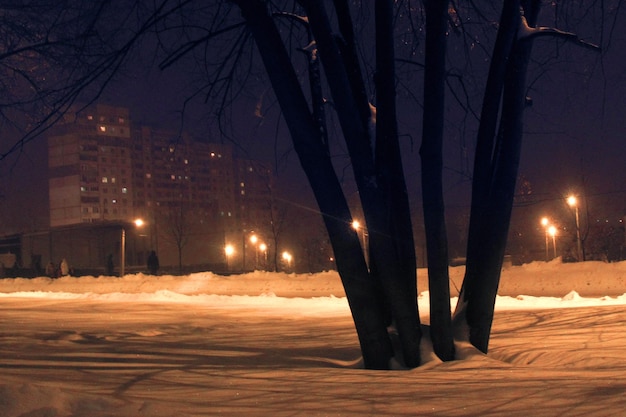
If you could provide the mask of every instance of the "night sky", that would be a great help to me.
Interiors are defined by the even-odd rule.
[[[615,29],[604,39],[600,39],[596,20],[588,25],[578,25],[578,35],[593,43],[603,43],[601,52],[558,41],[558,54],[554,56],[556,41],[552,38],[538,38],[534,43],[533,60],[528,75],[529,95],[533,104],[525,113],[525,134],[520,175],[529,181],[537,198],[555,198],[570,193],[596,195],[616,194],[623,202],[621,209],[626,211],[626,120],[623,116],[626,107],[626,33]],[[214,119],[205,116],[208,110],[201,97],[188,104],[184,128],[208,140],[234,142],[240,155],[264,159],[275,167],[278,174],[298,183],[304,179],[284,125],[268,84],[259,83],[244,91],[230,116],[233,122],[227,125],[233,137],[223,137],[217,129]],[[180,112],[183,102],[194,90],[194,79],[183,62],[160,73],[154,63],[142,57],[102,97],[106,103],[129,106],[135,123],[158,124],[176,128],[180,127]],[[469,123],[464,130],[459,128],[457,116],[451,115],[446,129],[446,193],[451,205],[467,205],[476,130],[476,124]],[[404,146],[405,166],[410,188],[419,196],[419,149],[421,130],[420,107],[399,90],[398,97],[400,135]],[[345,149],[338,134],[334,140],[335,159],[340,175],[349,185],[351,173],[344,155]],[[417,70],[411,88],[413,96],[421,97],[421,72]],[[464,62],[455,62],[453,45],[448,52],[452,59],[450,70],[463,69]],[[622,10],[615,23],[617,28],[626,23],[626,14]],[[452,115],[459,111],[450,95],[447,108]],[[475,110],[479,109],[483,94],[478,90],[475,99]],[[549,67],[535,64],[551,54]],[[336,121],[329,112],[330,130]],[[487,67],[476,69],[486,75]],[[543,11],[549,15],[551,9],[545,6]],[[259,117],[258,104],[263,116]],[[407,69],[398,67],[399,73]],[[542,23],[550,20],[544,17]]]
[[[626,109],[626,65],[623,52],[626,48],[626,36],[623,31],[614,31],[610,46],[599,53],[576,47],[563,47],[563,59],[537,80],[537,69],[530,72],[532,106],[526,112],[525,135],[520,173],[531,185],[533,201],[540,205],[548,201],[560,206],[560,198],[569,193],[599,198],[615,210],[614,216],[624,216],[626,209],[626,120],[622,115]],[[270,92],[259,90],[263,95],[251,93],[237,104],[231,126],[234,137],[222,137],[205,115],[206,108],[200,100],[195,100],[188,108],[184,128],[206,140],[234,142],[240,156],[253,156],[264,160],[275,168],[284,193],[294,199],[294,204],[316,209],[308,187],[301,187],[305,180]],[[192,84],[183,67],[178,65],[163,72],[136,61],[136,67],[129,68],[103,94],[100,102],[130,107],[132,123],[175,128],[180,127],[180,110]],[[446,197],[450,213],[467,210],[469,203],[469,181],[475,132],[472,128],[462,131],[452,124],[446,128]],[[419,109],[413,104],[413,110],[401,112],[399,116],[400,133],[404,148],[405,168],[414,210],[419,210],[419,148],[421,129]],[[24,182],[36,178],[39,165],[36,156],[40,153],[29,145],[19,163],[31,173],[16,178],[7,174],[7,161],[3,161],[2,187],[5,194],[15,192],[14,186],[24,187]],[[342,152],[346,149],[335,139],[336,162],[338,171],[345,182],[349,199],[355,193],[354,187],[350,182],[351,170]],[[259,103],[263,105],[263,119],[255,112]],[[549,41],[536,41],[536,49],[541,53],[541,42]],[[415,95],[421,94],[416,80]],[[400,109],[406,109],[400,97]]]

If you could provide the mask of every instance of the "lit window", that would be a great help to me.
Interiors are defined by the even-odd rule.
[[[100,132],[106,132],[107,130],[106,126],[102,125],[99,125],[98,128]]]
[[[113,199],[111,200],[112,204],[116,204],[117,203],[117,199]]]
[[[149,179],[150,177],[151,179],[151,173],[147,173],[146,172],[145,177]]]
[[[176,178],[177,177],[173,174],[170,175],[171,180],[175,180]]]
[[[85,186],[81,186],[80,189],[81,192],[83,192],[87,191],[87,187]]]
[[[213,152],[211,152],[210,155],[211,157],[215,157],[217,155]]]
[[[122,188],[122,193],[126,194],[127,192],[128,194],[128,189],[125,187]]]
[[[87,115],[87,120],[93,120],[93,115]]]
[[[118,119],[118,123],[120,124],[124,124],[125,123],[125,119],[123,117],[119,117]]]
[[[114,177],[111,178],[111,183],[116,183],[116,178]]]
[[[102,178],[101,182],[104,183],[108,183],[108,178],[106,177],[102,177]]]

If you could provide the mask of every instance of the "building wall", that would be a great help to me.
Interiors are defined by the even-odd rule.
[[[96,105],[78,114],[76,118],[56,127],[48,138],[49,158],[48,156],[49,173],[50,226],[55,227],[86,222],[124,220],[132,217],[131,166],[131,133],[128,109],[101,105]]]
[[[74,225],[56,228],[45,232],[29,233],[23,234],[21,240],[21,250],[22,268],[30,269],[33,274],[37,266],[32,263],[33,258],[39,260],[40,273],[44,270],[46,265],[50,262],[57,266],[62,259],[66,259],[71,268],[78,274],[100,275],[105,274],[106,260],[109,254],[113,256],[115,268],[113,273],[118,274],[120,270],[121,236],[122,227],[126,229],[125,248],[126,257],[125,264],[126,270],[130,272],[146,271],[147,246],[144,237],[141,232],[130,224],[93,223]]]
[[[237,220],[234,214],[233,177],[233,160],[232,149],[229,145],[200,142],[186,135],[141,126],[134,135],[135,142],[142,145],[133,147],[133,176],[135,215],[148,219],[150,226],[150,244],[158,252],[162,265],[179,266],[179,247],[182,247],[182,264],[223,264],[223,249],[226,230],[233,229]]]
[[[129,234],[138,236],[128,241],[126,257],[128,265],[142,265],[151,250],[156,250],[164,267],[178,267],[180,246],[183,265],[212,265],[219,267],[226,263],[224,247],[232,238],[241,243],[246,231],[269,229],[268,183],[272,172],[251,161],[236,159],[231,145],[201,141],[184,133],[143,126],[133,126],[128,109],[114,106],[94,105],[83,110],[74,117],[67,116],[64,122],[53,128],[47,138],[49,223],[48,237],[43,237],[40,230],[31,230],[25,242],[24,256],[56,262],[67,255],[79,269],[101,268],[109,252],[118,258],[120,249],[115,235],[123,223],[129,226]],[[139,217],[146,223],[136,231],[130,222]],[[118,229],[115,233],[106,230],[106,225]]]

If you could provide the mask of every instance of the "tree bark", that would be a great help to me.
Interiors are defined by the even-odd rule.
[[[503,42],[495,44],[498,50],[494,51],[494,62],[499,57],[506,58],[504,71],[499,62],[493,64],[489,75],[493,88],[488,88],[485,95],[481,123],[494,123],[498,115],[498,109],[493,103],[502,96],[501,117],[495,145],[490,127],[481,126],[476,156],[466,273],[454,320],[461,319],[468,324],[470,342],[481,351],[487,353],[495,303],[510,221],[523,135],[523,114],[525,103],[526,73],[532,47],[532,39],[516,39],[521,19],[519,1],[505,2],[498,37]],[[537,8],[530,1],[526,10],[534,16],[529,23],[535,21]]]
[[[311,115],[305,98],[278,31],[269,15],[264,2],[257,0],[234,0],[240,9],[256,42],[294,143],[294,147],[309,181],[323,217],[335,255],[337,268],[344,286],[359,338],[365,367],[371,369],[388,369],[393,350],[387,331],[384,316],[379,305],[377,287],[369,275],[357,234],[351,227],[351,217],[349,209],[326,148],[321,140],[318,128]]]
[[[379,182],[372,151],[370,134],[362,109],[369,104],[358,100],[364,100],[364,88],[354,82],[361,78],[350,75],[360,71],[351,56],[355,56],[353,43],[347,43],[352,35],[345,36],[341,50],[337,45],[336,38],[332,36],[332,28],[322,2],[307,0],[300,0],[307,13],[317,45],[350,156],[369,234],[371,275],[374,281],[378,281],[384,291],[380,295],[381,308],[389,308],[399,335],[402,348],[402,358],[407,367],[417,367],[420,363],[420,348],[421,332],[417,304],[415,272],[408,276],[404,273],[403,264],[405,260],[399,257],[392,238],[393,234],[386,204],[388,191],[383,183]],[[344,6],[339,14],[343,20],[349,20],[348,10]],[[351,22],[344,21],[339,25],[345,29],[352,26]]]
[[[415,249],[408,194],[404,174],[397,127],[395,58],[393,14],[393,2],[389,0],[377,0],[375,4],[376,22],[376,127],[375,160],[378,181],[384,191],[384,221],[389,225],[390,235],[386,244],[395,251],[393,260],[394,264],[390,273],[396,275],[397,285],[390,286],[390,296],[398,330],[403,346],[404,363],[410,367],[420,365],[419,344],[422,336],[418,313],[416,264]]]
[[[448,12],[448,2],[439,0],[425,0],[426,26],[423,123],[422,140],[420,151],[422,170],[421,180],[422,185],[424,220],[426,236],[430,305],[431,335],[434,351],[443,360],[453,360],[455,353],[452,328],[448,263],[448,244],[444,212],[445,208],[443,193],[443,141],[446,68],[445,62],[446,54],[446,39]]]

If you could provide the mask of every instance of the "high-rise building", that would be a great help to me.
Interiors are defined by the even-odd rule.
[[[234,161],[231,146],[222,144],[198,142],[187,135],[144,127],[134,130],[132,151],[134,215],[148,220],[152,231],[150,244],[166,261],[184,250],[185,258],[193,262],[214,264],[223,261],[225,236],[238,228],[239,219],[235,216]]]
[[[127,220],[133,217],[133,196],[131,190],[132,169],[131,150],[132,143],[129,111],[125,108],[97,105],[78,114],[73,122],[67,121],[56,126],[48,138],[49,190],[50,210],[50,227],[54,227],[101,221]]]
[[[265,164],[248,159],[235,159],[234,164],[236,215],[242,238],[239,259],[242,269],[274,268],[268,261],[268,255],[274,252],[276,248],[268,246],[275,243],[273,225],[276,210],[273,192],[274,182],[272,172]]]
[[[107,258],[112,255],[117,266],[123,261],[128,271],[143,270],[148,253],[155,249],[162,265],[175,267],[193,265],[198,268],[223,269],[227,263],[223,246],[229,241],[240,238],[254,219],[254,227],[259,229],[270,220],[267,204],[256,206],[268,189],[271,171],[262,169],[262,181],[258,180],[258,165],[252,161],[241,161],[234,157],[232,146],[198,140],[185,133],[144,126],[134,126],[128,108],[96,104],[69,115],[51,130],[47,138],[48,152],[49,231],[32,233],[26,236],[30,253],[23,253],[23,258],[38,257],[44,262],[49,258],[53,263],[65,256],[79,270],[91,270],[103,267]],[[139,217],[145,223],[140,230],[132,222]]]

